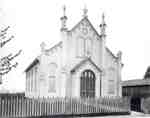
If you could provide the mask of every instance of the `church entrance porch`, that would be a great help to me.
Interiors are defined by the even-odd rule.
[[[96,79],[95,75],[93,71],[89,69],[86,70],[81,73],[80,82],[80,97],[83,98],[94,98],[95,96],[95,79]]]
[[[71,84],[67,84],[70,85],[71,85],[71,89],[68,89],[72,92],[70,92],[72,97],[82,98],[86,99],[84,98],[97,98],[101,97],[102,94],[101,93],[102,84],[101,83],[102,76],[102,72],[100,68],[89,58],[85,59],[80,62],[74,66],[75,67],[71,70],[71,74],[70,77],[72,78],[71,80]]]

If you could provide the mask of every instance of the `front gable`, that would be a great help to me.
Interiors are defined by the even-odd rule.
[[[81,21],[74,26],[70,31],[72,35],[74,34],[78,34],[78,36],[83,37],[91,37],[99,39],[100,37],[100,36],[89,20],[87,17],[84,17]]]
[[[101,70],[103,69],[100,69],[90,58],[86,58],[88,59],[83,60],[76,65],[76,66],[71,69],[71,73],[74,73],[79,70],[90,69],[97,71],[98,73],[103,71]]]

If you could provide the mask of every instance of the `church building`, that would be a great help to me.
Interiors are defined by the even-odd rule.
[[[26,76],[26,88],[25,93],[26,97],[33,98],[42,97],[66,97],[97,98],[107,96],[117,97],[121,97],[122,93],[121,84],[121,72],[123,64],[122,65],[121,59],[122,55],[121,51],[118,51],[117,56],[113,54],[106,45],[106,36],[105,32],[106,26],[104,13],[102,16],[102,20],[99,26],[100,26],[99,31],[96,31],[89,19],[87,13],[88,12],[87,8],[84,8],[83,13],[81,20],[70,29],[67,28],[67,17],[65,12],[66,8],[64,5],[63,12],[63,16],[59,19],[61,20],[60,37],[60,42],[52,47],[48,49],[45,48],[45,43],[41,43],[41,52],[25,70]]]

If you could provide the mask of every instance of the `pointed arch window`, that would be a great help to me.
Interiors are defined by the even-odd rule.
[[[77,39],[76,48],[77,52],[76,50],[77,54],[77,57],[83,57],[87,56],[87,57],[91,56],[92,52],[92,42],[91,38],[85,38],[81,37]]]
[[[37,90],[37,71],[38,69],[39,68],[35,67],[35,84],[34,82],[35,86],[35,93]]]
[[[49,66],[49,77],[48,75],[49,79],[48,81],[49,81],[48,91],[49,93],[56,92],[56,78],[57,64],[55,63],[51,63],[47,66]]]
[[[91,56],[92,46],[92,42],[91,38],[87,38],[86,40],[85,38],[85,56],[89,56],[87,57]]]
[[[86,71],[82,72],[80,79],[80,96],[83,98],[89,98],[87,97],[94,98],[95,96],[95,84],[96,80],[94,72],[90,70],[84,70]]]
[[[115,80],[116,78],[115,73],[115,69],[112,67],[111,66],[108,70],[108,78],[109,76],[108,81],[108,94],[115,94]]]
[[[79,57],[83,57],[84,55],[84,49],[85,47],[84,42],[84,38],[81,37],[77,39],[76,47],[77,49],[76,48],[77,52],[77,56]]]
[[[28,91],[31,92],[31,74],[30,73],[31,71],[28,72],[29,81],[27,82],[29,82],[28,85]]]
[[[30,80],[29,75],[29,70],[26,74],[26,91],[29,92],[29,83],[30,85],[29,80],[30,82],[29,78]]]

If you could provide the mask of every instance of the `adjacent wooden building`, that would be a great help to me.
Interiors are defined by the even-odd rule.
[[[130,98],[131,110],[139,111],[144,112],[145,112],[144,109],[143,103],[145,99],[149,98],[150,96],[150,79],[135,79],[137,80],[133,80],[123,81],[122,84],[122,95],[124,96],[128,96]]]

